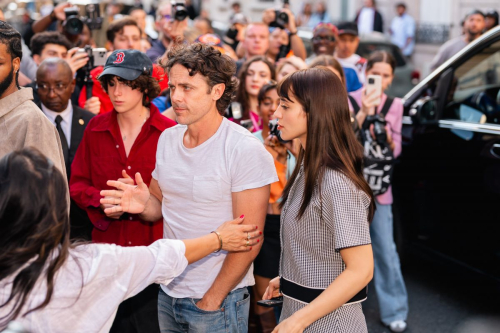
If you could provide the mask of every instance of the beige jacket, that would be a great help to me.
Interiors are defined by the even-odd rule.
[[[48,157],[61,172],[65,177],[66,173],[64,158],[62,151],[60,139],[55,126],[47,118],[37,106],[33,102],[33,93],[31,88],[21,88],[21,89],[0,100],[0,158],[13,151],[21,149],[25,147],[35,147]]]

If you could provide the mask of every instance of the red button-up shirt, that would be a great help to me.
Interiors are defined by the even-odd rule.
[[[115,111],[96,116],[89,122],[71,167],[70,192],[71,197],[81,208],[85,209],[94,227],[92,234],[93,242],[110,243],[125,246],[133,246],[148,245],[163,237],[163,225],[162,220],[152,223],[141,220],[135,215],[125,213],[119,220],[108,218],[100,207],[100,190],[112,188],[105,184],[109,180],[116,180],[122,177],[122,170],[126,170],[133,179],[136,172],[139,172],[148,186],[152,178],[151,174],[155,167],[157,143],[161,134],[165,129],[175,125],[173,121],[161,115],[155,105],[150,105],[150,116],[144,124],[127,157]]]
[[[101,103],[100,114],[109,112],[113,110],[113,105],[107,93],[106,93],[101,85],[99,80],[97,79],[104,69],[104,67],[100,66],[91,70],[90,74],[91,74],[93,82],[92,93],[92,97],[98,97]],[[157,79],[161,89],[161,91],[168,88],[168,79],[166,74],[162,67],[154,63],[152,76]],[[87,99],[86,95],[87,91],[86,86],[83,86],[81,92],[79,96],[78,103],[80,107],[84,108],[85,103]]]

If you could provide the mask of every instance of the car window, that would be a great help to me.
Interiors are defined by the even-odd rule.
[[[406,65],[406,62],[401,52],[397,46],[389,43],[374,43],[363,41],[361,41],[356,52],[360,56],[368,59],[371,54],[375,51],[386,51],[394,57],[396,61],[396,67],[402,67]]]
[[[473,56],[455,70],[455,74],[451,89],[449,96],[449,101],[445,118],[459,120],[467,122],[479,123],[500,124],[500,41],[497,41],[477,54]]]

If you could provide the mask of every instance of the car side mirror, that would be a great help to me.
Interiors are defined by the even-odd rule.
[[[436,98],[432,97],[424,97],[416,101],[409,110],[409,114],[413,122],[419,124],[423,125],[428,124],[433,124],[437,122],[438,113],[437,110],[437,102]]]

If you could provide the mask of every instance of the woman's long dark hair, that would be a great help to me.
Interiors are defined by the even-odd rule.
[[[305,183],[305,190],[298,216],[300,218],[304,213],[311,200],[315,184],[318,183],[320,191],[323,177],[327,167],[341,172],[353,182],[356,186],[367,194],[371,199],[368,216],[368,223],[372,220],[375,209],[374,196],[362,173],[363,157],[363,149],[356,137],[352,127],[346,90],[338,77],[326,67],[318,67],[298,71],[288,76],[278,85],[279,97],[288,100],[292,98],[302,105],[303,109],[307,115],[307,138],[305,150],[301,147],[297,161],[297,165],[283,192],[282,207],[288,198],[292,184],[296,180],[301,164],[304,163]]]
[[[28,148],[13,152],[0,159],[0,281],[14,274],[12,289],[10,296],[4,303],[0,304],[0,309],[6,307],[10,309],[8,313],[0,318],[0,327],[6,326],[8,322],[17,317],[45,307],[50,302],[54,288],[54,278],[56,273],[63,265],[68,257],[70,248],[68,203],[66,179],[59,170],[54,167],[52,162],[37,150],[32,148]],[[47,291],[44,302],[22,314],[20,313],[36,283],[40,279],[45,279],[47,286]]]
[[[257,62],[264,62],[269,68],[271,75],[271,79],[275,81],[276,73],[275,68],[273,64],[264,56],[254,56],[246,61],[242,66],[239,73],[239,84],[237,90],[236,97],[236,101],[240,103],[242,107],[243,112],[242,119],[250,119],[250,105],[248,94],[245,86],[247,74],[248,69],[252,63]]]

